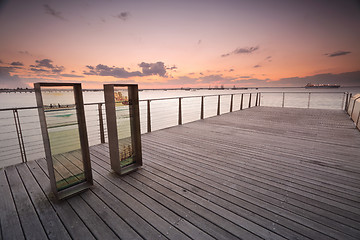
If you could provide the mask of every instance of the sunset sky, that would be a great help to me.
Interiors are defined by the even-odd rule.
[[[140,88],[195,87],[207,87],[212,86],[241,87],[304,86],[307,82],[320,83],[335,83],[345,86],[360,86],[360,1],[354,0],[165,0],[75,0],[71,1],[39,0],[0,0],[0,88],[31,87],[33,82],[82,82],[84,88],[102,88],[102,83],[138,83]]]

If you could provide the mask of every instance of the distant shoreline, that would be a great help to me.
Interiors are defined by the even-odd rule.
[[[280,88],[284,88],[288,89],[293,88],[305,88],[304,86],[292,87],[283,87],[279,86],[279,87],[232,87],[225,88],[227,87],[221,88],[192,88],[188,88],[184,87],[180,88],[156,88],[152,89],[148,88],[139,89],[139,91],[166,91],[181,90],[185,91],[198,90],[240,90],[263,89]],[[12,89],[2,88],[4,89],[0,89],[0,93],[21,92],[34,92],[34,88],[27,88],[23,89],[23,88],[16,89]],[[94,92],[103,91],[103,89],[82,89],[83,92]],[[340,88],[360,88],[360,84],[359,86],[341,86]],[[53,91],[65,91],[62,89],[57,89]]]

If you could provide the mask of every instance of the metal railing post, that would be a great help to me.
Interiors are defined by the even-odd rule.
[[[98,103],[98,107],[99,121],[100,135],[100,139],[101,143],[105,143],[105,139],[104,126],[103,120],[102,107],[102,103]]]
[[[182,112],[181,99],[182,99],[180,96],[179,101],[179,111],[178,118],[179,116],[178,121],[178,125],[182,125]]]
[[[352,108],[351,115],[350,113],[350,118],[352,118],[353,113],[356,103],[357,99],[360,99],[360,97],[356,98],[355,97],[354,102]]]
[[[261,106],[261,93],[259,93],[259,97],[258,106]]]
[[[282,107],[284,107],[285,101],[285,92],[283,92],[282,105]]]
[[[244,109],[243,108],[243,92],[241,95],[240,106],[240,110]]]
[[[202,96],[201,99],[201,108],[200,119],[204,119],[204,96]]]
[[[251,108],[251,101],[252,93],[250,93],[249,100],[248,108]]]
[[[233,94],[231,94],[230,105],[230,112],[232,112],[233,108]]]
[[[310,108],[311,94],[309,91],[308,98],[308,107],[306,108]]]
[[[218,102],[217,115],[220,115],[220,97],[222,96],[218,95]]]
[[[16,129],[18,140],[22,162],[27,162],[26,150],[25,150],[23,138],[21,126],[17,109],[14,109],[13,112]]]
[[[256,96],[255,106],[258,106],[258,93],[257,91]]]
[[[347,105],[349,93],[347,92],[345,92],[343,96],[343,100],[344,110],[347,111]]]
[[[151,117],[150,104],[150,100],[147,100],[147,132],[151,132]]]

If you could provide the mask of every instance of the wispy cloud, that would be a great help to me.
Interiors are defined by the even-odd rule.
[[[32,55],[32,54],[27,51],[19,51],[17,52],[23,55],[33,56]]]
[[[254,65],[253,68],[260,68],[262,66],[258,64],[256,65]]]
[[[98,64],[96,67],[88,65],[86,67],[90,70],[82,72],[86,75],[112,76],[118,78],[127,78],[134,77],[139,76],[137,77],[156,75],[163,77],[167,77],[167,74],[165,65],[163,62],[149,63],[143,62],[137,65],[141,68],[141,71],[128,71],[123,67],[110,67],[106,65],[102,64]],[[174,67],[170,67],[170,69],[176,69],[176,66],[172,66]]]
[[[51,7],[47,4],[44,4],[43,6],[45,10],[45,13],[50,15],[54,17],[65,21],[66,19],[63,17],[61,12],[59,11],[57,11]]]
[[[352,53],[349,51],[336,51],[336,52],[323,54],[329,57],[336,57],[346,55]]]
[[[139,68],[140,66],[142,69],[143,74],[147,76],[152,75],[158,75],[164,77],[166,76],[166,68],[163,62],[149,63],[147,63],[143,62],[139,64]]]
[[[30,70],[36,72],[47,72],[60,73],[66,69],[62,66],[54,66],[52,63],[53,61],[49,59],[44,59],[40,60],[36,60],[36,65],[30,65]]]
[[[224,54],[221,55],[221,57],[226,57],[231,55],[246,54],[250,54],[258,50],[259,48],[259,46],[255,46],[257,47],[252,47],[238,48],[231,52]]]
[[[17,76],[18,75],[11,76],[10,73],[12,71],[12,67],[0,67],[0,88],[9,88],[24,87],[28,87],[24,80]]]
[[[23,66],[25,65],[21,62],[17,61],[15,62],[13,62],[9,65],[16,66]]]
[[[115,17],[124,21],[126,21],[130,16],[130,12],[129,12],[125,11],[127,12],[122,12],[119,14],[115,16]]]
[[[83,75],[69,74],[61,74],[62,77],[79,78],[84,78],[84,76]]]

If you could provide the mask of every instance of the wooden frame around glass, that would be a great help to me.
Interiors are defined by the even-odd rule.
[[[141,140],[139,111],[138,84],[104,84],[104,90],[106,111],[108,138],[109,148],[111,167],[115,172],[121,175],[129,173],[138,169],[142,164]]]
[[[90,158],[85,116],[81,84],[79,83],[35,83],[34,85],[43,140],[50,182],[52,191],[57,199],[64,199],[85,190],[90,187],[93,183]]]

